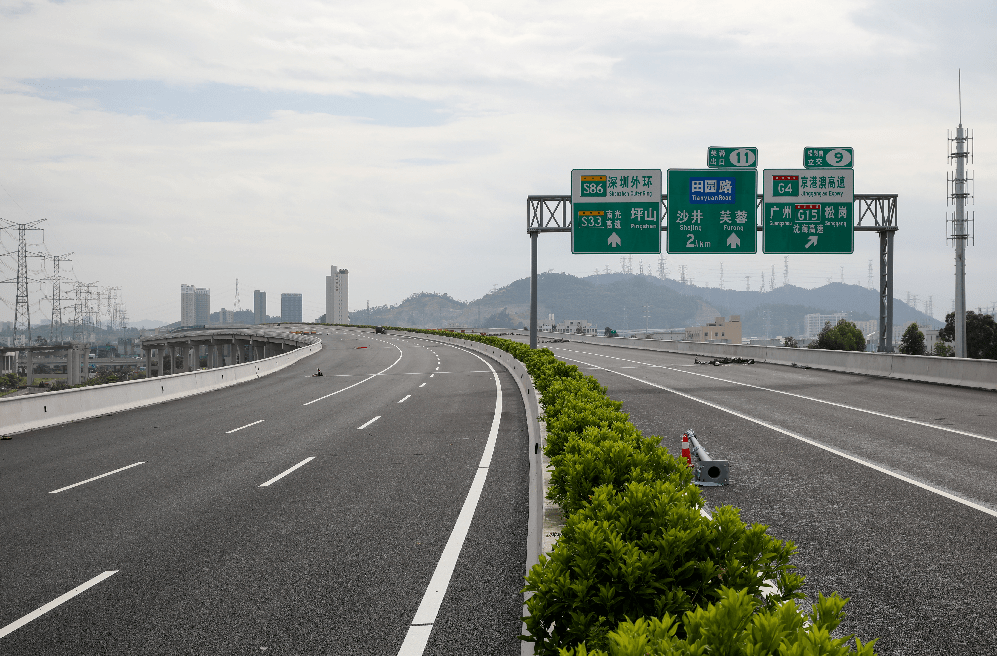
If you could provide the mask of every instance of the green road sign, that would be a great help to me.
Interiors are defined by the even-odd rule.
[[[805,168],[853,168],[853,158],[854,160],[853,148],[849,147],[808,147],[804,149],[803,164]]]
[[[763,254],[836,253],[854,253],[853,211],[854,201],[853,169],[832,170],[826,168],[822,170],[763,170]]]
[[[756,147],[718,147],[712,146],[708,148],[707,166],[710,168],[726,168],[757,167],[758,152]]]
[[[660,169],[639,170],[577,169],[571,173],[572,205],[572,254],[602,254],[609,253],[632,254],[660,254],[660,206],[662,191],[662,178]]]
[[[739,170],[691,169],[671,169],[667,170],[668,204],[666,252],[695,254],[712,253],[757,253],[756,208],[757,170],[748,168]]]

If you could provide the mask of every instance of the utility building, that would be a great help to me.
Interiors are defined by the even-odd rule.
[[[729,321],[719,316],[711,323],[701,326],[687,327],[685,337],[686,341],[737,344],[742,344],[742,336],[740,315],[732,315]]]
[[[302,322],[302,295],[299,293],[283,293],[281,296],[281,322],[293,322],[298,323]]]
[[[267,318],[266,301],[266,292],[258,290],[254,290],[254,324],[261,324],[265,323]]]
[[[348,269],[337,269],[336,265],[331,265],[331,275],[326,277],[326,323],[337,324],[349,324],[348,301]]]

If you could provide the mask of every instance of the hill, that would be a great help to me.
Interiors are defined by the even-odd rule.
[[[543,273],[538,276],[538,317],[541,324],[553,313],[556,323],[571,319],[587,320],[600,328],[607,326],[624,330],[682,328],[707,322],[718,316],[741,315],[744,336],[798,335],[802,333],[805,315],[813,313],[830,314],[845,311],[851,320],[871,320],[879,317],[879,292],[856,285],[832,283],[811,290],[786,284],[769,291],[740,291],[694,286],[670,279],[661,280],[653,276],[615,273],[593,275],[582,278],[563,273]],[[385,305],[351,313],[353,323],[424,327],[506,328],[526,326],[529,320],[530,280],[523,277],[472,302],[459,301],[444,293],[417,292],[395,306]],[[940,328],[941,322],[894,299],[894,325],[900,326],[915,322]]]

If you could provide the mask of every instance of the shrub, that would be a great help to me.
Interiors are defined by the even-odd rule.
[[[849,644],[854,637],[832,638],[831,634],[840,624],[843,606],[848,601],[834,594],[829,597],[820,595],[809,616],[801,615],[792,599],[771,608],[759,608],[756,601],[744,590],[738,591],[724,586],[717,603],[685,613],[682,624],[670,614],[621,622],[616,630],[607,634],[608,651],[587,649],[586,645],[560,650],[561,656],[703,656],[717,654],[732,656],[843,656],[854,653],[860,656],[874,656],[874,639],[866,644],[855,637],[856,651],[852,650]],[[680,627],[685,629],[685,638],[678,635]]]

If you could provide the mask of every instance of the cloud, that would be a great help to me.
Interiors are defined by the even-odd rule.
[[[566,193],[572,167],[701,167],[708,145],[757,145],[762,167],[799,167],[804,145],[855,146],[857,191],[900,194],[896,290],[935,294],[938,309],[951,297],[951,253],[944,241],[945,130],[956,121],[955,69],[963,65],[966,120],[983,135],[996,130],[997,83],[993,69],[995,8],[978,2],[968,22],[931,3],[843,2],[828,4],[788,2],[424,3],[140,3],[94,0],[70,3],[29,2],[8,10],[0,27],[1,92],[0,171],[0,216],[17,220],[47,216],[52,251],[75,251],[73,270],[83,279],[121,285],[132,316],[173,320],[179,316],[179,283],[212,287],[214,307],[229,306],[236,276],[242,289],[303,292],[305,307],[320,307],[329,264],[350,268],[354,304],[397,302],[416,291],[433,289],[470,299],[529,272],[524,210],[527,193]],[[868,259],[876,257],[876,237],[862,233],[854,256],[792,257],[791,282],[817,285],[827,278],[866,281]],[[987,281],[997,275],[997,242],[981,222],[970,256],[970,304],[989,302]],[[540,268],[581,273],[619,263],[614,257],[572,256],[565,236],[543,235]],[[727,281],[775,271],[781,281],[783,258],[759,255],[724,259]],[[991,214],[997,170],[982,157],[975,165],[980,216]],[[683,263],[698,282],[719,281],[719,259],[668,257],[672,276]]]

